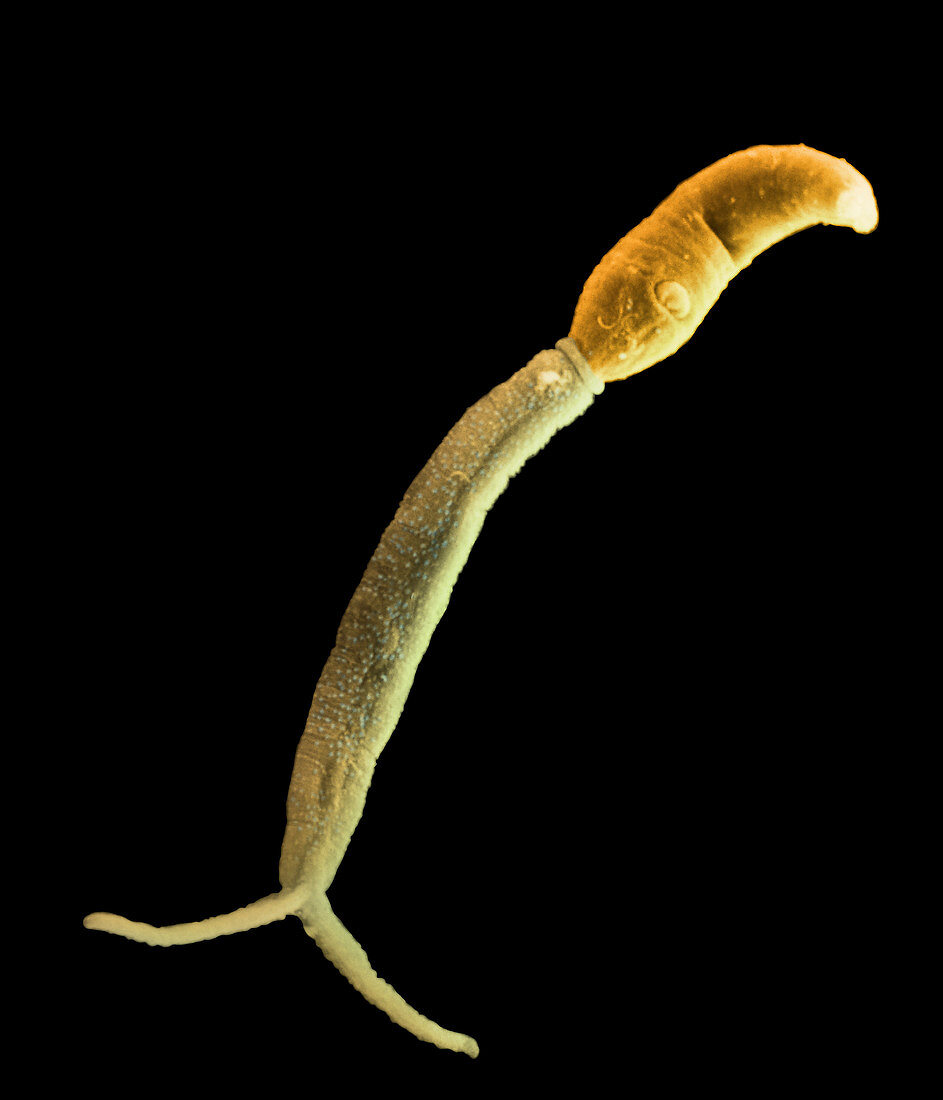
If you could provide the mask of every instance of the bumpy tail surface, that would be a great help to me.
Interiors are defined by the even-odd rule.
[[[335,915],[326,897],[322,895],[313,901],[309,900],[298,914],[308,935],[314,939],[326,957],[368,1001],[384,1011],[393,1021],[421,1039],[444,1049],[465,1053],[475,1059],[480,1050],[475,1040],[464,1034],[447,1030],[421,1014],[413,1008],[386,982],[378,976],[371,966],[365,951]]]
[[[300,901],[294,891],[280,891],[233,912],[198,921],[162,927],[132,921],[112,913],[97,912],[88,915],[83,923],[86,928],[122,935],[129,939],[157,946],[170,946],[197,942],[248,930],[277,921],[297,912]]]

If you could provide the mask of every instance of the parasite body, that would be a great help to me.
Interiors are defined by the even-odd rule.
[[[668,357],[690,338],[731,278],[771,244],[814,223],[844,225],[866,234],[877,225],[877,207],[868,180],[844,161],[802,146],[756,146],[728,156],[680,185],[657,209],[611,249],[591,274],[578,301],[570,333],[468,409],[412,483],[374,553],[342,619],[334,647],[322,672],[297,752],[287,801],[287,822],[279,868],[280,891],[232,913],[196,922],[159,928],[106,913],[90,913],[84,925],[164,947],[247,930],[294,914],[325,955],[364,996],[420,1039],[477,1057],[478,1045],[471,1037],[442,1027],[419,1013],[374,972],[363,949],[333,913],[326,895],[362,812],[376,760],[395,728],[417,668],[488,511],[520,467],[560,429],[585,412],[607,383],[630,376]]]

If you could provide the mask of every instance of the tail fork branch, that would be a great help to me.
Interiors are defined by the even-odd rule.
[[[227,914],[212,917],[204,920],[161,927],[132,921],[112,913],[97,912],[88,915],[83,922],[86,928],[117,934],[132,940],[156,946],[171,946],[198,942],[248,930],[283,919],[297,911],[298,901],[295,892],[280,891]]]
[[[468,1054],[471,1058],[477,1058],[480,1049],[474,1039],[464,1034],[447,1030],[421,1014],[411,1006],[385,981],[374,971],[364,950],[333,912],[325,895],[308,902],[299,914],[307,934],[313,938],[327,958],[368,1001],[384,1011],[394,1023],[398,1024],[421,1040],[432,1043],[440,1048]]]

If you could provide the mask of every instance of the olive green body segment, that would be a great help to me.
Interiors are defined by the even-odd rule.
[[[575,346],[567,339],[555,350],[542,352],[465,412],[412,483],[372,557],[341,622],[334,647],[319,680],[296,758],[288,796],[286,829],[278,873],[285,893],[304,899],[297,911],[309,936],[361,994],[420,1039],[477,1057],[478,1044],[468,1036],[447,1030],[420,1014],[374,972],[362,947],[335,916],[325,895],[361,815],[376,761],[395,728],[417,668],[491,506],[527,459],[543,447],[554,433],[584,412],[604,386],[589,370]]]
[[[373,970],[362,947],[334,914],[326,894],[361,816],[376,761],[395,728],[417,668],[491,506],[525,462],[559,430],[584,412],[604,387],[568,337],[535,358],[465,412],[412,483],[372,557],[342,619],[334,646],[318,682],[306,726],[298,748],[287,802],[287,822],[279,869],[282,891],[231,913],[194,923],[158,928],[107,913],[89,914],[86,926],[160,946],[196,942],[297,915],[325,955],[363,996],[420,1039],[476,1058],[479,1047],[472,1037],[445,1029],[418,1012]]]
[[[396,725],[417,668],[490,507],[519,468],[561,428],[585,411],[602,387],[570,341],[562,341],[570,355],[558,349],[543,352],[465,412],[412,483],[373,556],[341,622],[333,650],[319,680],[296,758],[288,795],[287,821],[279,872],[283,888],[328,889],[361,814],[375,763]]]

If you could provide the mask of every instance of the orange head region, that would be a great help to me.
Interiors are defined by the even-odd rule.
[[[654,212],[614,246],[591,273],[578,302],[569,335],[575,341],[594,373],[605,382],[626,378],[670,356],[691,337],[730,279],[773,243],[817,223],[844,225],[866,234],[877,225],[877,208],[869,181],[845,161],[801,145],[753,147],[720,160],[680,185]]]

